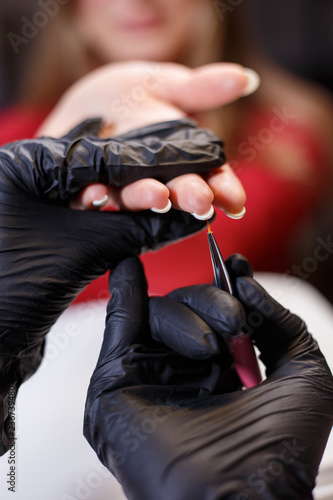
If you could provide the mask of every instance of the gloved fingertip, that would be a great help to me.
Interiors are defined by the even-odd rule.
[[[96,118],[91,118],[87,119],[80,123],[69,131],[64,137],[68,140],[74,140],[80,137],[90,135],[97,136],[101,128],[102,124],[102,119],[98,117],[94,117]]]
[[[168,297],[152,297],[149,302],[149,318],[152,337],[157,341],[163,343],[182,356],[192,359],[209,359],[220,353],[220,345],[218,337],[212,329],[198,316],[189,308],[183,304],[167,296]]]
[[[247,259],[243,255],[239,254],[233,254],[226,259],[226,263],[227,269],[231,277],[231,278],[235,279],[241,276],[253,277],[253,271],[251,266]]]
[[[245,322],[245,313],[239,301],[228,293],[211,285],[200,284],[184,287],[173,291],[168,294],[169,297],[184,304],[199,316],[220,336],[224,338],[233,337],[239,335]]]
[[[247,276],[239,276],[236,282],[236,288],[239,301],[248,307],[258,309],[262,308],[262,302],[270,298],[268,294],[265,289],[251,277]]]

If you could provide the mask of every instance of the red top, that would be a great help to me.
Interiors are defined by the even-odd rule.
[[[325,164],[322,150],[319,143],[308,130],[285,117],[278,116],[272,112],[256,112],[250,119],[244,130],[248,131],[239,142],[239,155],[231,162],[244,187],[247,196],[245,217],[240,220],[231,220],[222,212],[216,209],[216,218],[212,224],[212,230],[219,245],[224,257],[236,252],[245,255],[255,270],[283,272],[291,271],[292,262],[287,258],[293,236],[312,212],[320,195],[326,176]],[[199,283],[211,283],[213,278],[206,232],[202,232],[156,252],[149,252],[141,257],[145,267],[151,294],[162,295],[180,286]],[[296,181],[281,175],[278,171],[264,167],[260,163],[258,151],[263,151],[267,145],[272,145],[273,141],[277,141],[277,146],[283,141],[299,146],[310,170],[309,174],[313,181],[311,190]],[[17,108],[13,107],[0,113],[0,145],[26,138],[32,138],[40,125],[47,115],[47,111]],[[103,276],[92,283],[81,293],[75,302],[108,297],[108,285],[107,276]]]

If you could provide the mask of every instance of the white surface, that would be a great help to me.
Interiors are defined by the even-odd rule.
[[[16,408],[17,442],[15,449],[16,466],[15,473],[16,493],[9,491],[6,476],[9,471],[8,454],[0,459],[0,500],[124,500],[125,498],[118,483],[101,464],[82,435],[83,413],[87,387],[99,353],[104,329],[105,302],[91,302],[86,304],[71,307],[60,319],[49,334],[45,358],[41,367],[33,377],[23,384],[19,392]],[[294,312],[298,313],[307,322],[309,329],[317,339],[332,369],[333,367],[333,341],[332,336],[333,310],[330,304],[312,287],[295,278],[287,280],[285,276],[268,274],[257,274],[257,279],[282,303]],[[333,500],[333,441],[331,437],[323,459],[316,490],[316,500]]]
[[[333,373],[333,307],[317,290],[307,283],[289,275],[284,275],[265,273],[257,273],[256,278],[276,300],[295,313],[302,317],[306,323],[309,331],[317,341]],[[315,500],[333,500],[333,435],[332,431],[323,457],[314,494]]]
[[[84,405],[90,377],[96,364],[103,336],[106,302],[90,302],[84,305],[72,306],[60,319],[49,334],[45,358],[37,373],[22,385],[18,394],[16,409],[17,436],[16,455],[16,489],[15,494],[8,490],[5,478],[9,470],[7,455],[0,459],[0,500],[121,500],[125,498],[118,483],[100,463],[94,452],[86,441],[82,434]]]

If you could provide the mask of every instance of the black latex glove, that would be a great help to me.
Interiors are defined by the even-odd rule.
[[[96,134],[101,124],[101,120],[89,120],[74,129],[66,136],[60,139],[45,138],[16,142],[0,148],[0,265],[1,269],[0,292],[0,454],[6,451],[12,440],[8,434],[8,390],[15,394],[20,384],[34,372],[40,364],[43,353],[45,336],[58,317],[85,286],[95,278],[103,274],[123,258],[141,252],[145,249],[154,249],[163,243],[183,237],[200,229],[205,224],[176,210],[160,215],[149,211],[132,213],[92,212],[69,209],[69,199],[87,185],[96,182],[121,186],[145,177],[154,177],[164,182],[180,174],[191,172],[203,173],[223,163],[222,143],[215,134],[203,129],[197,129],[193,121],[181,120],[152,125],[109,140],[103,140],[89,134]]]
[[[250,265],[238,255],[227,261],[239,300],[210,285],[198,285],[177,290],[165,298],[147,298],[145,279],[141,265],[134,257],[120,263],[110,280],[111,299],[108,306],[106,330],[100,357],[89,388],[86,407],[84,433],[104,465],[117,477],[129,499],[142,500],[231,500],[279,499],[306,500],[311,498],[318,467],[332,425],[333,403],[333,387],[332,376],[323,356],[302,320],[273,300],[261,286],[252,279]],[[246,315],[249,322],[247,326],[267,368],[268,377],[261,385],[242,391],[236,385],[231,358],[222,337],[239,333]]]

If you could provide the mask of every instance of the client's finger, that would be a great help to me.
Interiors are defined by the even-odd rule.
[[[79,195],[72,199],[70,204],[71,208],[79,210],[97,210],[101,208],[106,205],[109,200],[108,187],[103,184],[92,184],[88,186],[81,191]]]
[[[209,211],[213,201],[214,196],[211,190],[205,181],[198,174],[188,174],[175,178],[166,185],[154,179],[143,179],[132,183],[122,188],[107,187],[101,184],[96,184],[89,186],[82,191],[79,196],[71,202],[71,208],[78,209],[98,209],[105,208],[135,211],[151,209],[161,212],[166,211],[171,208],[171,201],[174,208],[180,209],[190,213],[195,213],[201,216]]]
[[[213,169],[210,173],[205,175],[204,178],[212,192],[214,197],[214,205],[232,215],[241,213],[244,208],[246,197],[244,189],[240,181],[228,163],[227,163],[217,169]]]
[[[121,209],[136,211],[137,210],[142,210],[153,209],[160,212],[167,211],[172,207],[169,201],[169,189],[162,183],[154,179],[149,178],[147,179],[143,179],[130,184],[122,188],[118,192],[118,204]]]
[[[210,109],[227,104],[243,96],[251,94],[258,88],[260,81],[258,74],[252,70],[243,67],[237,64],[216,63],[203,66],[190,70],[175,64],[168,64],[164,66],[165,72],[154,89],[155,95],[176,106],[188,113],[192,113]]]
[[[130,184],[122,188],[108,187],[102,184],[94,184],[87,187],[77,197],[71,201],[71,208],[81,210],[95,210],[104,208],[106,209],[127,210],[136,211],[150,209],[154,208],[161,212],[166,211],[171,207],[169,200],[169,190],[164,184],[154,179],[143,179]]]
[[[170,191],[170,199],[174,208],[177,208],[190,213],[195,213],[200,216],[208,213],[211,208],[214,198],[214,194],[202,177],[196,174],[187,174],[175,178],[168,182],[167,186]]]

